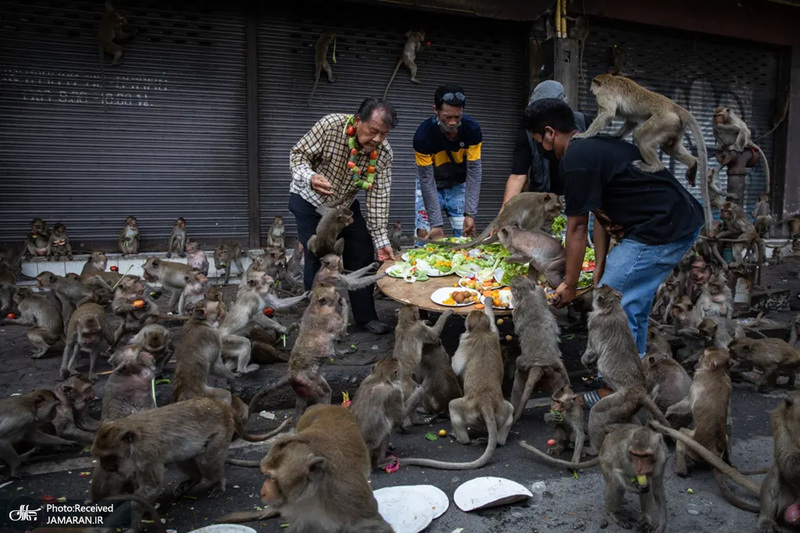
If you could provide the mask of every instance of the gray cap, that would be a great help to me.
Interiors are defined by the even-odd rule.
[[[531,93],[528,103],[530,105],[534,102],[543,99],[554,98],[562,100],[565,100],[565,91],[563,86],[560,82],[553,80],[545,80],[537,85]]]

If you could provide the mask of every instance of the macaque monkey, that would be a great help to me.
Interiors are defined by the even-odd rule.
[[[53,390],[41,389],[29,393],[0,400],[0,459],[9,466],[11,478],[20,478],[20,468],[22,460],[14,448],[14,444],[25,442],[35,446],[74,446],[75,443],[57,436],[44,433],[40,428],[44,425],[53,421],[60,402]]]
[[[345,306],[344,299],[333,285],[318,284],[312,289],[308,305],[301,320],[298,337],[292,350],[286,375],[276,383],[260,390],[250,402],[250,410],[254,412],[261,398],[276,389],[290,384],[296,395],[296,420],[310,404],[330,403],[331,389],[324,377],[320,373],[320,368],[328,359],[335,356],[335,340],[343,338],[346,331],[347,318],[343,313]]]
[[[484,311],[474,310],[466,317],[466,331],[462,335],[452,363],[455,372],[464,378],[464,397],[450,401],[449,408],[454,435],[460,444],[470,444],[470,439],[467,428],[488,431],[488,441],[484,453],[473,462],[455,463],[415,458],[402,459],[401,463],[406,466],[417,466],[453,470],[470,470],[485,466],[491,459],[497,445],[504,445],[513,422],[514,407],[502,396],[503,365],[497,327],[495,321],[491,298],[484,299]]]
[[[777,247],[773,248],[771,259],[773,264],[778,265],[780,265],[782,262],[783,255],[782,251],[780,247]]]
[[[405,35],[406,41],[400,58],[397,63],[393,73],[385,89],[383,97],[386,98],[390,87],[401,65],[404,63],[410,72],[410,81],[416,84],[422,83],[416,77],[417,71],[416,56],[422,48],[425,41],[425,32],[409,30]]]
[[[389,231],[389,240],[392,247],[396,254],[402,250],[403,233],[402,228],[402,222],[396,221],[392,226]]]
[[[717,145],[717,151],[719,152],[728,150],[741,153],[746,149],[751,149],[757,152],[762,159],[764,165],[766,184],[766,190],[770,192],[770,172],[767,158],[762,150],[752,141],[751,132],[744,121],[737,114],[727,107],[716,107],[713,112],[713,118],[712,129]]]
[[[282,215],[275,215],[273,222],[270,226],[267,235],[267,247],[277,247],[285,249],[285,231],[283,219]]]
[[[728,191],[723,191],[719,189],[715,182],[715,177],[718,171],[718,167],[713,169],[709,169],[707,178],[711,203],[714,208],[720,209],[722,204],[726,200],[738,200],[740,196]]]
[[[305,260],[304,259],[305,255],[303,245],[298,241],[296,243],[291,256],[288,261],[287,266],[287,272],[290,277],[295,280],[296,283],[301,284],[301,280],[303,279],[304,265]]]
[[[642,367],[645,377],[647,389],[656,405],[664,414],[673,405],[683,400],[689,393],[692,381],[684,367],[667,353],[651,353],[642,358]],[[684,420],[680,426],[688,425],[688,420]]]
[[[671,357],[672,351],[670,343],[662,333],[658,327],[655,327],[651,324],[648,330],[646,345],[646,354],[665,354]]]
[[[352,414],[342,406],[319,405],[310,407],[297,423],[297,434],[283,435],[271,446],[268,454],[261,462],[261,472],[266,476],[261,492],[263,502],[276,511],[289,523],[288,533],[335,531],[382,533],[392,533],[393,529],[382,518],[368,482],[370,467],[369,454]]]
[[[82,351],[89,352],[90,356],[89,379],[96,381],[95,365],[97,357],[100,352],[102,340],[105,339],[109,346],[114,342],[114,334],[107,321],[103,308],[95,303],[86,303],[79,306],[72,315],[67,325],[66,342],[60,369],[61,378],[66,378],[70,375],[76,373],[76,366],[79,355]]]
[[[758,257],[758,266],[762,267],[765,254],[764,244],[755,227],[749,219],[743,208],[734,202],[726,201],[720,209],[720,217],[722,221],[721,231],[716,236],[716,240],[722,242],[731,242],[732,254],[734,258],[734,266],[742,265],[746,253],[755,247]]]
[[[90,445],[95,437],[94,432],[99,428],[100,422],[91,418],[88,412],[89,405],[96,398],[91,381],[81,374],[70,376],[52,390],[61,403],[56,408],[56,413],[52,422],[58,436],[83,445]]]
[[[571,443],[574,448],[572,463],[580,462],[583,451],[585,438],[583,408],[580,400],[580,395],[574,393],[569,384],[566,384],[554,391],[551,397],[551,410],[544,415],[544,422],[553,427],[556,444],[547,451],[548,455],[555,456],[560,455]]]
[[[108,54],[113,56],[112,66],[117,66],[121,64],[124,50],[118,42],[123,41],[134,35],[135,31],[126,34],[125,29],[128,23],[127,18],[114,8],[110,1],[106,1],[105,6],[105,10],[99,26],[97,37],[100,49],[100,54],[101,66],[104,62],[104,54]]]
[[[311,236],[308,240],[308,248],[311,253],[319,259],[331,253],[342,256],[344,248],[344,238],[337,238],[343,229],[353,223],[353,213],[348,207],[340,206],[333,208],[328,208],[320,207],[317,210],[322,216],[317,226],[315,235]]]
[[[180,217],[175,221],[169,240],[168,251],[166,255],[167,258],[171,258],[172,254],[176,253],[181,257],[186,257],[186,241],[187,237],[186,233],[186,223],[184,217]]]
[[[100,276],[107,284],[114,285],[123,276],[116,272],[107,272],[108,259],[105,253],[101,252],[93,251],[88,258],[82,269],[81,273],[78,279],[84,283],[91,284],[95,276]]]
[[[209,495],[212,499],[225,491],[225,461],[234,430],[234,418],[231,408],[218,400],[207,398],[195,398],[158,408],[131,414],[125,417],[103,423],[97,433],[92,449],[92,454],[99,461],[99,468],[108,473],[114,473],[135,487],[135,493],[153,502],[161,491],[164,479],[165,465],[174,463],[189,477],[177,485],[174,491],[177,496],[185,494],[204,479],[212,483]],[[96,491],[92,488],[93,497]]]
[[[13,284],[16,279],[16,274],[6,262],[3,258],[0,258],[0,282],[4,283]]]
[[[684,293],[686,289],[686,284],[681,282],[680,278],[671,273],[659,287],[656,294],[656,299],[651,311],[651,315],[657,315],[661,316],[661,323],[666,324],[669,318],[674,304]]]
[[[747,338],[736,338],[729,343],[730,358],[736,363],[736,369],[743,363],[752,363],[753,369],[759,372],[759,376],[752,382],[756,391],[768,391],[775,387],[777,378],[782,375],[788,377],[787,385],[790,389],[794,388],[796,374],[800,367],[800,351],[782,339],[772,338],[753,339]]]
[[[224,310],[219,302],[206,301],[195,306],[192,316],[181,329],[181,341],[178,345],[173,383],[173,399],[177,402],[197,397],[210,396],[218,397],[214,389],[208,385],[209,374],[226,379],[232,388],[236,375],[222,363],[223,340],[218,328],[225,315]],[[249,352],[249,342],[247,347]]]
[[[319,260],[321,265],[316,275],[312,285],[320,282],[334,285],[339,288],[351,291],[360,289],[373,284],[376,281],[386,276],[385,272],[380,274],[370,275],[366,275],[366,273],[378,268],[380,264],[376,262],[348,274],[343,274],[343,261],[341,256],[334,254],[327,254]]]
[[[180,297],[178,305],[178,315],[185,316],[191,315],[194,306],[205,299],[208,288],[208,280],[206,276],[199,272],[193,271],[190,275],[190,280],[186,285]]]
[[[754,225],[761,238],[766,236],[774,220],[772,216],[769,204],[768,193],[761,193],[751,213],[754,220]]]
[[[115,332],[112,347],[116,346],[127,333],[137,334],[145,325],[157,323],[159,312],[157,304],[145,293],[145,286],[137,276],[126,275],[120,281],[115,291],[111,306],[113,313],[121,318],[121,322]]]
[[[370,453],[371,464],[373,468],[381,468],[387,464],[386,455],[389,445],[392,431],[401,424],[403,416],[403,394],[401,380],[402,371],[398,360],[390,357],[379,360],[374,366],[370,374],[365,378],[360,385],[350,408]]]
[[[599,457],[600,466],[606,483],[605,494],[606,516],[600,524],[601,529],[606,527],[612,522],[626,529],[631,529],[634,525],[630,520],[622,515],[622,506],[626,492],[638,494],[640,503],[640,516],[636,524],[639,531],[662,533],[666,530],[667,520],[667,507],[663,483],[665,466],[667,457],[667,449],[662,436],[649,428],[631,424],[626,424],[615,427],[605,439]]]
[[[24,244],[24,254],[32,257],[41,256],[46,256],[50,237],[50,232],[45,221],[40,218],[34,218],[31,223],[31,229]]]
[[[7,325],[12,325],[26,326],[30,328],[26,334],[28,339],[36,349],[30,356],[35,359],[41,358],[60,340],[63,330],[63,324],[59,307],[54,299],[46,295],[32,292],[29,288],[21,287],[5,286],[12,290],[12,300],[16,309],[19,313],[16,319],[0,319],[1,322]]]
[[[132,215],[125,218],[125,222],[118,239],[118,247],[123,256],[126,256],[139,253],[140,239],[137,218]]]
[[[414,404],[410,400],[418,384],[413,378],[413,374],[420,363],[424,344],[438,344],[443,330],[448,318],[454,313],[449,308],[443,312],[433,326],[421,320],[418,306],[407,304],[398,310],[397,316],[398,320],[395,332],[395,339],[392,357],[400,362],[403,398]],[[415,413],[407,409],[408,413],[404,418],[403,425],[407,426],[418,421]]]
[[[85,303],[98,301],[95,293],[88,287],[79,281],[56,275],[47,271],[45,271],[36,276],[36,288],[51,289],[61,304],[61,314],[63,323],[66,325],[69,321],[74,310]]]
[[[440,415],[449,417],[449,403],[454,399],[462,397],[463,393],[458,378],[452,368],[449,357],[440,342],[423,345],[421,360],[414,373],[420,384],[409,398],[404,398],[404,419],[408,420],[414,417],[417,407],[421,403],[426,412],[435,416]]]
[[[780,402],[770,416],[770,425],[774,440],[774,461],[760,487],[760,500],[758,526],[761,532],[779,533],[781,529],[778,524],[782,522],[797,528],[797,507],[800,500],[800,480],[795,465],[800,437],[800,392],[793,392]],[[790,514],[790,509],[796,512]]]
[[[720,271],[711,276],[702,291],[695,305],[700,311],[701,317],[726,317],[730,319],[733,317],[733,298],[731,289],[727,285],[727,279],[724,273]]]
[[[700,126],[694,117],[685,109],[664,96],[648,90],[626,77],[609,74],[600,74],[593,79],[591,89],[597,100],[598,115],[586,132],[576,134],[574,138],[587,138],[595,136],[616,117],[624,119],[625,123],[613,136],[622,138],[635,129],[633,137],[643,159],[635,162],[634,166],[644,173],[658,173],[666,168],[658,156],[658,147],[662,148],[665,152],[687,166],[686,181],[694,187],[699,165],[701,178],[701,190],[707,231],[711,230],[712,214],[707,179],[707,151]],[[687,127],[691,130],[698,148],[697,159],[681,144],[684,131]]]
[[[206,276],[208,275],[209,267],[209,262],[204,251],[201,248],[198,242],[190,239],[186,241],[185,250],[187,259],[187,263],[191,270],[201,273]]]
[[[315,68],[314,73],[315,79],[309,99],[309,104],[315,93],[322,70],[326,73],[328,82],[331,83],[335,82],[335,77],[333,74],[331,66],[327,59],[328,50],[332,42],[334,42],[336,37],[336,32],[331,30],[327,30],[320,35],[315,44],[315,55],[314,53]],[[272,246],[272,244],[267,245]]]
[[[452,243],[445,243],[420,239],[424,241],[446,246],[456,250],[472,248],[482,244],[488,244],[498,241],[498,231],[504,227],[515,226],[523,230],[543,229],[549,231],[552,222],[561,213],[562,205],[559,196],[553,193],[525,192],[516,195],[508,201],[497,216],[490,224],[477,238],[472,241],[453,246]]]
[[[73,254],[65,224],[57,223],[53,227],[52,232],[49,237],[46,252],[47,260],[50,261],[56,258],[61,258],[65,256],[71,261],[73,257]]]
[[[151,257],[145,263],[142,268],[144,272],[143,276],[145,281],[161,283],[164,287],[171,290],[172,294],[168,305],[170,310],[175,312],[182,292],[186,285],[191,279],[191,268],[186,264],[161,260],[162,259]]]
[[[224,269],[225,275],[223,284],[226,285],[229,283],[231,269],[231,265],[235,264],[239,274],[243,274],[245,271],[241,259],[242,253],[240,244],[231,240],[230,242],[222,243],[214,250],[214,261],[218,276],[220,271]]]
[[[256,270],[265,272],[273,278],[276,282],[280,282],[280,288],[296,294],[304,292],[304,288],[302,282],[289,273],[289,262],[287,261],[286,248],[274,246],[272,247],[267,247],[263,255],[254,257],[248,271]],[[247,275],[245,279],[250,279]]]
[[[528,230],[523,230],[516,226],[504,226],[497,233],[497,237],[503,245],[512,255],[505,260],[512,263],[530,263],[530,271],[529,276],[534,277],[542,275],[553,288],[558,287],[564,279],[566,270],[566,253],[559,238],[554,237],[547,233],[538,229]]]
[[[676,333],[679,335],[695,331],[703,318],[699,307],[692,304],[690,296],[681,296],[674,304],[671,311]]]
[[[528,277],[518,275],[511,283],[512,298],[515,304],[512,312],[515,331],[519,339],[522,354],[516,360],[516,367],[511,397],[511,402],[514,407],[514,422],[519,421],[531,394],[540,380],[547,379],[552,390],[556,391],[569,384],[569,377],[563,362],[559,346],[560,338],[560,331],[555,317],[549,309],[544,290]]]
[[[131,344],[113,353],[109,360],[113,368],[113,372],[106,381],[102,403],[101,421],[105,422],[122,418],[134,413],[153,409],[157,407],[151,383],[156,374],[156,364],[154,356],[143,346],[139,344]]]
[[[154,359],[156,363],[156,376],[162,375],[165,367],[171,358],[173,353],[173,346],[170,337],[169,330],[164,326],[157,324],[150,324],[144,326],[131,340],[131,345],[138,345],[149,353]]]

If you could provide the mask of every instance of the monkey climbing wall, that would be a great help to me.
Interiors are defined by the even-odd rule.
[[[718,106],[728,106],[745,120],[755,138],[770,131],[777,93],[779,57],[777,49],[755,43],[717,38],[700,34],[670,32],[661,28],[611,24],[594,20],[585,47],[582,79],[580,83],[580,109],[595,117],[597,109],[594,96],[589,90],[592,78],[613,64],[612,48],[616,45],[623,51],[622,72],[643,86],[668,97],[691,112],[700,124],[709,153],[709,168],[719,166],[714,157],[715,142],[712,131],[713,109]],[[749,211],[765,188],[764,166],[760,163],[748,173],[745,204]],[[756,141],[770,161],[774,186],[776,172],[773,156],[773,134]],[[662,160],[670,171],[685,185],[685,166],[662,153]],[[687,129],[682,142],[695,154],[697,142]],[[717,182],[724,191],[727,181],[726,170],[717,173]],[[603,133],[612,133],[622,122],[616,119]],[[700,199],[699,179],[696,187],[688,189]]]
[[[527,97],[526,58],[528,26],[521,24],[420,12],[390,8],[329,2],[303,10],[297,3],[283,9],[271,3],[261,18],[259,29],[259,121],[261,213],[261,235],[265,234],[274,214],[283,214],[290,234],[294,233],[294,218],[286,209],[289,184],[288,151],[318,119],[329,113],[354,113],[366,96],[381,96],[399,58],[409,30],[424,30],[429,43],[417,56],[419,86],[409,82],[409,71],[402,65],[387,96],[397,109],[400,124],[387,137],[394,153],[390,222],[402,220],[406,237],[413,234],[415,164],[412,146],[413,133],[423,120],[432,116],[433,96],[437,86],[450,82],[464,86],[467,98],[465,112],[480,123],[483,135],[483,181],[477,225],[482,229],[492,220],[501,204],[506,179],[510,172],[513,146]],[[330,63],[337,81],[329,85],[323,72],[312,102],[308,102],[314,80],[314,43],[325,30],[337,31],[336,64]]]

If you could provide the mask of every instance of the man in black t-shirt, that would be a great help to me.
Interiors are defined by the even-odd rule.
[[[557,98],[537,101],[525,111],[525,124],[547,159],[559,163],[559,176],[565,188],[565,213],[567,217],[566,247],[567,261],[565,280],[557,289],[557,305],[562,307],[574,299],[584,254],[589,212],[594,213],[597,222],[594,227],[596,266],[594,277],[595,285],[609,285],[623,294],[622,302],[641,357],[645,354],[648,319],[656,290],[694,242],[703,223],[702,207],[667,170],[652,174],[641,172],[631,164],[642,157],[636,146],[620,139],[600,136],[584,139],[572,139],[577,132],[572,109]],[[620,241],[606,257],[611,235]]]

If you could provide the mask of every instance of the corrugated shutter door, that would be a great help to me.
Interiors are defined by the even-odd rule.
[[[382,95],[402,50],[406,32],[411,29],[424,29],[431,44],[417,56],[419,86],[409,82],[409,71],[402,65],[387,96],[397,109],[400,123],[387,137],[394,153],[392,196],[390,221],[403,221],[405,236],[411,237],[414,224],[414,189],[415,166],[411,140],[418,125],[432,114],[433,96],[437,85],[455,83],[464,86],[467,96],[466,113],[480,122],[483,134],[483,182],[478,221],[479,230],[492,220],[500,206],[506,178],[510,172],[514,138],[519,126],[526,96],[524,51],[528,32],[523,25],[379,7],[339,4],[337,9],[325,8],[302,14],[296,6],[292,6],[294,13],[270,11],[264,15],[259,29],[260,155],[262,236],[276,213],[285,215],[289,234],[296,235],[294,218],[287,210],[289,183],[289,150],[320,117],[333,112],[353,113],[365,97]],[[332,65],[337,82],[328,85],[323,72],[314,98],[309,106],[308,101],[314,79],[314,44],[321,33],[329,28],[337,30],[336,63]]]
[[[612,62],[610,50],[615,44],[625,48],[623,73],[645,87],[668,97],[691,112],[700,124],[709,153],[709,166],[718,166],[714,154],[715,143],[712,131],[713,109],[718,106],[728,106],[747,122],[755,138],[771,129],[771,121],[778,82],[778,54],[776,49],[756,44],[717,39],[710,36],[686,33],[678,34],[655,28],[605,26],[601,21],[593,22],[590,35],[586,43],[583,63],[585,78],[581,84],[580,97],[581,109],[595,117],[597,108],[594,96],[589,90],[593,76],[604,72]],[[763,167],[760,163],[749,171],[745,202],[749,209],[758,200],[758,194],[765,190],[765,176]],[[685,166],[665,154],[662,159],[672,173],[685,185]],[[772,135],[756,141],[772,164],[773,144]],[[696,153],[696,141],[687,129],[683,143]],[[717,175],[724,191],[727,179],[726,172]],[[696,197],[700,198],[699,179],[696,187],[690,189]],[[613,126],[618,127],[622,121],[615,120]],[[613,132],[610,126],[604,133]]]
[[[222,11],[195,3],[172,8],[159,1],[128,3],[129,26],[140,31],[126,46],[123,65],[111,68],[111,56],[104,57],[106,106],[101,105],[100,63],[96,37],[103,1],[37,1],[0,3],[0,170],[0,241],[18,243],[23,239],[34,215],[66,224],[74,244],[89,247],[114,242],[128,213],[138,215],[145,248],[164,248],[175,217],[186,217],[189,236],[211,246],[224,237],[247,238],[247,202],[245,116],[245,50],[244,21],[242,9]]]

